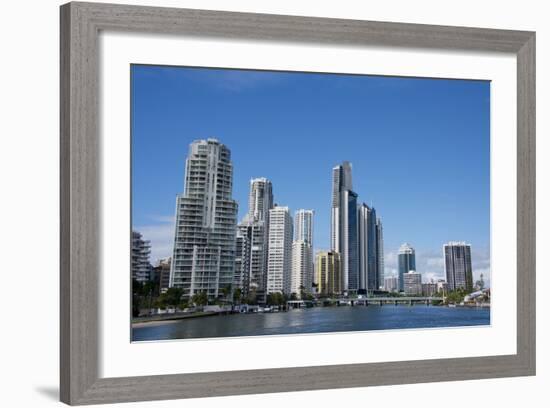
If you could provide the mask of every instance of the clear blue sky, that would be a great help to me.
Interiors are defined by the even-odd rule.
[[[255,177],[268,177],[273,183],[275,201],[292,209],[315,209],[315,249],[327,248],[329,244],[331,168],[346,159],[353,164],[353,183],[360,200],[374,205],[384,224],[386,262],[390,274],[393,270],[395,253],[401,243],[410,242],[425,261],[417,260],[419,271],[442,275],[441,246],[449,240],[464,240],[472,244],[475,269],[488,269],[489,227],[490,82],[481,81],[428,79],[300,73],[289,73],[133,65],[132,70],[132,204],[133,226],[152,238],[154,257],[170,255],[171,226],[169,222],[175,211],[175,196],[183,191],[184,165],[189,143],[196,139],[215,137],[231,149],[234,168],[234,198],[239,202],[239,221],[246,211],[249,180]]]

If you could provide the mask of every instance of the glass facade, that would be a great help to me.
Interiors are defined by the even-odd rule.
[[[399,287],[399,291],[404,291],[404,275],[407,274],[410,270],[416,271],[415,258],[415,253],[414,248],[407,244],[403,244],[399,249],[398,258],[398,267]]]

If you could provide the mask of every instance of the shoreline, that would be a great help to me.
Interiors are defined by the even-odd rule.
[[[238,313],[211,311],[206,312],[199,312],[180,314],[159,315],[136,318],[132,319],[131,326],[132,328],[136,328],[174,323],[182,320],[191,319],[195,319],[213,316],[240,314]],[[476,305],[457,305],[453,306],[445,305],[430,305],[426,307],[443,308],[467,308],[490,309],[491,305],[484,305],[480,306]],[[255,312],[251,313],[244,313],[247,314],[279,313],[277,312]],[[337,306],[328,307],[315,307],[320,309],[336,307]],[[402,306],[413,307],[418,305],[407,305],[403,304]],[[394,305],[386,305],[378,307],[385,307],[392,306]],[[358,308],[363,306],[354,306]],[[311,308],[302,308],[306,310]],[[371,306],[378,306],[374,304]],[[283,312],[288,312],[293,310]]]
[[[137,327],[149,326],[157,324],[165,324],[187,319],[206,317],[219,315],[222,313],[211,311],[213,312],[198,312],[182,314],[176,314],[162,315],[152,316],[133,318],[131,322],[132,328]]]

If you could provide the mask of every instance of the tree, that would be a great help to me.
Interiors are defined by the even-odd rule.
[[[192,298],[192,302],[197,306],[203,306],[208,304],[208,297],[206,292],[204,291],[200,292],[198,292],[194,294]]]
[[[242,295],[242,290],[241,288],[237,288],[233,293],[233,302],[239,304],[240,304],[242,299],[243,293]]]
[[[447,304],[452,303],[450,304],[455,304],[463,302],[465,296],[466,296],[467,292],[466,290],[462,288],[458,288],[457,290],[447,292],[446,301]]]
[[[274,292],[276,293],[272,293],[268,294],[267,299],[267,304],[270,305],[282,305],[285,303],[285,299],[282,293],[278,292]]]
[[[300,299],[305,300],[307,296],[305,290],[305,286],[301,285],[299,287],[300,295]]]
[[[222,295],[224,300],[227,302],[230,296],[232,290],[232,286],[233,285],[229,284],[227,285],[221,289]]]

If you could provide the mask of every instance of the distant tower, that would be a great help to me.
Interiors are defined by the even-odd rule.
[[[377,218],[376,223],[376,232],[377,252],[376,257],[377,255],[377,269],[378,283],[379,287],[383,287],[384,285],[385,272],[384,253],[384,248],[383,227],[382,222],[380,218]]]
[[[151,268],[152,268],[149,260],[151,249],[151,245],[149,240],[144,240],[141,233],[132,230],[131,265],[131,269],[132,279],[142,283],[146,282],[150,280]]]
[[[484,277],[483,273],[480,274],[480,278],[476,283],[479,288],[479,290],[483,290],[485,287]]]
[[[363,203],[359,206],[357,211],[358,229],[358,239],[359,279],[359,289],[365,290],[369,292],[381,289],[384,284],[383,267],[384,269],[383,250],[383,233],[381,219],[377,218],[375,209]]]
[[[312,292],[313,274],[313,222],[314,210],[309,210],[301,209],[295,212],[294,221],[294,241],[292,247],[291,293],[295,293],[299,295],[303,292],[308,294]]]
[[[244,279],[242,286],[243,294],[248,295],[249,291],[254,291],[261,301],[264,297],[266,288],[267,276],[268,250],[269,212],[273,207],[273,198],[272,185],[271,181],[263,177],[250,180],[250,187],[248,204],[249,204],[248,212],[238,226],[239,231],[241,236],[247,237],[249,249],[249,259],[246,266],[247,270],[243,273]]]
[[[269,227],[268,240],[269,244],[267,274],[267,293],[273,293],[278,292],[288,294],[291,292],[292,244],[293,231],[292,220],[288,207],[281,207],[277,206],[269,211]]]
[[[187,299],[200,292],[205,292],[210,299],[218,298],[221,290],[233,284],[235,263],[235,240],[237,209],[237,203],[232,197],[233,168],[229,149],[214,138],[205,140],[197,140],[191,143],[186,163],[184,193],[177,196],[176,207],[175,237],[170,280],[170,286],[183,289],[183,296]]]
[[[445,269],[446,279],[450,290],[452,291],[461,288],[471,292],[473,289],[473,280],[471,254],[471,245],[464,242],[449,242],[443,246],[445,262]]]
[[[357,215],[357,195],[352,189],[352,173],[351,164],[346,161],[339,165],[334,167],[332,173],[331,239],[331,250],[340,253],[342,265],[342,291],[357,291],[359,288],[359,278]]]
[[[248,217],[250,220],[268,220],[269,210],[273,208],[273,198],[272,185],[271,181],[263,177],[252,179],[250,182]]]
[[[412,270],[416,270],[415,256],[415,252],[414,248],[407,243],[403,243],[399,249],[398,256],[398,271],[399,287],[399,291],[404,291],[404,275]]]

